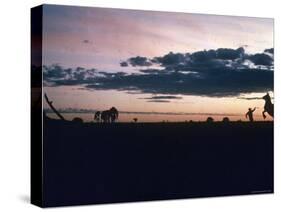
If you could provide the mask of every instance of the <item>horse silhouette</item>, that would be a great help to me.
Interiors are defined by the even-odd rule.
[[[113,107],[108,110],[102,111],[101,114],[101,120],[105,123],[111,123],[115,122],[118,118],[119,114],[118,110],[114,107]]]
[[[94,114],[94,119],[96,122],[100,122],[101,118],[101,112],[100,111],[96,111],[95,116]]]
[[[264,120],[266,117],[265,113],[267,112],[270,116],[274,117],[274,105],[271,101],[271,98],[268,92],[266,95],[262,97],[265,101],[264,110],[262,113]]]

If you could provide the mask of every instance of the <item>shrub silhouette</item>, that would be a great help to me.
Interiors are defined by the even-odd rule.
[[[231,120],[227,117],[224,117],[222,120],[223,123],[229,123],[230,121]]]
[[[78,123],[83,123],[83,119],[79,117],[76,117],[72,119],[73,122]]]
[[[213,123],[214,121],[215,120],[211,117],[208,117],[206,121],[208,123]]]

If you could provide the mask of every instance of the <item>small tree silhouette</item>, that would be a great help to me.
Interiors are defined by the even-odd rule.
[[[133,121],[136,123],[138,120],[138,118],[133,118]]]
[[[211,117],[208,117],[206,121],[208,123],[213,123],[214,121],[215,120]]]
[[[223,123],[229,123],[230,121],[231,120],[227,117],[224,117],[222,120]]]
[[[53,105],[53,102],[49,100],[47,95],[45,92],[44,96],[47,103],[53,111],[61,120],[65,120],[65,119]]]

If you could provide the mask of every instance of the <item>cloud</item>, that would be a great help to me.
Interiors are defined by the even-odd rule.
[[[267,53],[274,54],[274,48],[268,48],[270,49],[265,49],[264,52]]]
[[[156,57],[151,59],[138,56],[127,60],[130,65],[144,67],[137,73],[130,73],[120,72],[112,73],[99,71],[95,69],[85,69],[81,67],[74,69],[70,69],[64,68],[58,65],[47,66],[43,66],[44,86],[76,85],[80,85],[89,90],[108,90],[112,89],[134,93],[138,93],[157,94],[157,96],[146,100],[151,101],[157,101],[162,100],[167,102],[174,98],[168,96],[181,95],[196,95],[213,97],[234,96],[238,96],[242,93],[257,92],[265,92],[273,90],[273,57],[264,53],[259,53],[251,55],[245,53],[243,48],[233,49],[221,48],[216,50],[200,51],[192,53],[169,53],[161,57]],[[150,68],[146,63],[153,63],[159,63],[163,68],[159,69]]]
[[[90,41],[88,40],[83,40],[83,43],[90,43]]]
[[[44,85],[46,86],[50,86],[71,85],[80,85],[84,84],[91,83],[95,77],[99,75],[99,71],[98,73],[96,69],[86,69],[82,67],[78,67],[73,69],[71,68],[64,68],[57,64],[53,64],[55,65],[47,66],[43,66],[43,73]]]
[[[248,58],[256,65],[258,65],[271,66],[273,62],[273,58],[270,56],[264,53],[260,53],[252,55]]]
[[[128,90],[138,90],[143,93],[175,95],[181,94],[184,95],[220,96],[235,96],[241,93],[254,92],[264,92],[273,89],[273,71],[255,69],[231,70],[220,68],[222,69],[209,70],[209,72],[205,72],[198,74],[184,74],[180,72],[175,72],[159,74],[144,74],[140,75],[136,74],[127,75],[120,77],[102,78],[98,79],[99,84],[90,84],[86,86],[87,88],[100,90],[105,89]]]
[[[140,69],[139,72],[147,74],[156,74],[167,73],[169,72],[165,69],[154,69],[148,68],[146,69]]]
[[[170,100],[178,99],[182,99],[183,98],[179,96],[167,95],[158,95],[156,96],[147,97],[143,98],[138,98],[140,99],[144,99],[148,101],[146,102],[155,102],[166,103],[171,102]]]
[[[273,65],[273,58],[270,54],[275,53],[273,48],[266,49],[263,53],[259,53],[252,55],[245,53],[244,47],[240,47],[236,49],[226,48],[219,48],[215,50],[214,49],[192,52],[194,53],[176,53],[170,52],[163,56],[155,57],[151,59],[144,57],[139,56],[132,58],[127,59],[132,66],[150,66],[154,64],[158,64],[163,67],[176,70],[200,67],[205,67],[218,68],[222,67],[243,68],[247,68],[247,64],[252,64],[258,66],[260,65],[269,67]],[[246,60],[251,63],[245,63]]]
[[[157,57],[153,58],[152,62],[161,64],[161,65],[166,67],[169,66],[176,65],[184,63],[186,59],[189,55],[189,54],[176,53],[170,52],[170,53],[165,55],[162,57]]]
[[[209,61],[215,61],[230,60],[234,60],[243,57],[243,56],[245,52],[243,48],[241,47],[237,49],[221,48],[220,48],[216,50],[200,51],[193,53],[190,55],[191,61],[192,64],[197,63],[203,63],[203,64]]]
[[[250,100],[261,100],[264,98],[260,97],[239,97],[236,99]],[[271,97],[271,99],[274,99],[274,97]]]
[[[132,57],[127,60],[129,64],[135,67],[136,66],[151,66],[152,64],[148,58],[140,56],[135,56],[137,57]]]
[[[167,100],[156,99],[154,100],[150,100],[146,102],[162,103],[168,103],[171,101]]]
[[[161,57],[156,57],[151,60],[152,62],[160,64],[161,66],[168,67],[173,67],[181,65],[181,66],[192,67],[215,65],[223,65],[230,60],[234,61],[235,60],[243,57],[245,53],[245,49],[241,47],[237,49],[221,48],[220,48],[216,50],[211,49],[211,50],[198,51],[193,53],[175,53],[171,52]]]
[[[238,99],[249,100],[260,100],[263,98],[261,97],[238,97]]]
[[[163,99],[182,99],[182,97],[169,95],[163,95],[159,96],[155,96],[143,98],[141,99],[150,99],[154,100]]]
[[[216,58],[218,59],[229,60],[233,60],[243,57],[245,53],[245,51],[243,47],[241,47],[237,49],[221,48],[217,49],[216,52]]]
[[[123,62],[120,62],[120,66],[123,67],[127,67],[128,65],[129,64],[125,61],[121,61]]]

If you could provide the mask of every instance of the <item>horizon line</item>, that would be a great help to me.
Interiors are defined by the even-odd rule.
[[[124,114],[133,114],[152,115],[207,115],[212,116],[210,115],[225,116],[237,116],[244,115],[241,113],[209,113],[191,112],[158,112],[150,111],[152,112],[138,111],[119,111],[119,113]],[[102,110],[90,109],[79,109],[71,108],[67,108],[65,109],[58,109],[58,112],[63,113],[79,113],[83,114],[90,113],[94,113],[98,111],[101,111],[102,113]],[[47,113],[54,113],[51,109],[47,108],[46,109],[42,109]]]

